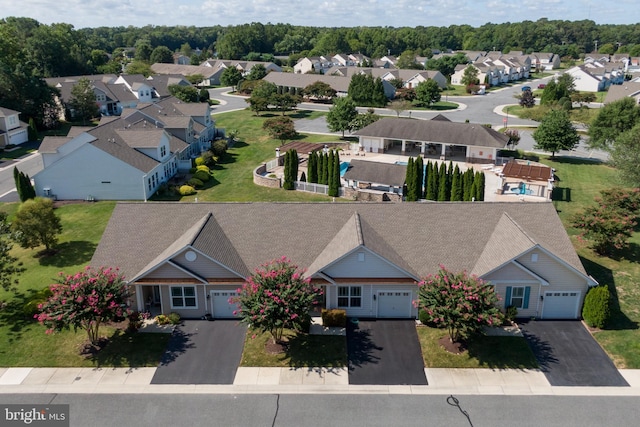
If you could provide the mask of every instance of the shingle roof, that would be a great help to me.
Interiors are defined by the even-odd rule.
[[[406,176],[406,165],[393,164],[352,159],[349,167],[344,175],[344,179],[380,184],[389,185],[399,187],[404,184]]]
[[[353,135],[424,142],[446,143],[456,145],[489,147],[494,148],[504,148],[508,142],[507,136],[492,129],[478,124],[449,122],[440,120],[420,120],[404,118],[383,118],[370,125],[355,132]]]
[[[285,256],[312,274],[361,245],[418,278],[436,272],[441,264],[454,271],[466,270],[481,275],[534,245],[539,245],[582,274],[586,273],[551,203],[476,203],[325,203],[118,203],[92,259],[92,265],[118,266],[127,278],[134,278],[167,253],[177,240],[181,240],[180,248],[190,241],[192,246],[239,274],[246,274],[265,262]],[[207,222],[202,219],[211,214]]]
[[[278,86],[284,86],[304,88],[318,81],[328,84],[336,91],[346,93],[348,90],[351,79],[350,77],[337,76],[313,74],[302,74],[278,72],[270,72],[262,79],[275,84]]]

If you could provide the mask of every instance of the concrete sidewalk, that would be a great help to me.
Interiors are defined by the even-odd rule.
[[[349,385],[347,368],[279,368],[239,367],[233,385],[150,385],[156,368],[0,368],[0,394],[31,393],[90,393],[94,394],[159,393],[264,394],[268,393],[291,394],[415,394],[504,395],[533,395],[606,396],[640,396],[640,370],[619,370],[631,387],[551,387],[543,373],[537,370],[450,369],[424,369],[430,385],[423,386],[395,385]]]

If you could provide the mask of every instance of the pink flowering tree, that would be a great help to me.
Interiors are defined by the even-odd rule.
[[[309,278],[303,278],[303,273],[285,257],[262,265],[250,276],[238,291],[239,295],[230,301],[237,303],[238,309],[233,313],[238,315],[242,321],[263,332],[269,332],[272,336],[275,343],[280,343],[285,329],[301,330],[303,325],[308,321],[311,311],[322,291],[311,284]]]
[[[484,325],[499,325],[504,318],[497,305],[499,300],[492,285],[474,276],[469,276],[466,272],[454,273],[447,270],[441,265],[438,273],[427,277],[419,283],[418,300],[415,302],[420,310],[424,310],[429,322],[447,329],[451,342],[459,342],[480,331]]]
[[[88,267],[74,275],[66,275],[59,273],[60,278],[58,283],[50,286],[53,295],[43,304],[39,305],[39,314],[35,315],[39,322],[47,327],[47,334],[69,328],[86,330],[89,339],[92,344],[97,344],[99,337],[99,328],[102,323],[121,319],[127,314],[125,309],[127,300],[130,295],[128,286],[116,268],[106,268],[92,269]]]

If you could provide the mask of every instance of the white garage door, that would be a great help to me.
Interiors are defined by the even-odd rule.
[[[235,317],[233,313],[234,310],[237,310],[237,305],[233,303],[229,303],[229,298],[238,296],[237,292],[233,291],[210,291],[213,317],[216,318],[231,318]]]
[[[580,291],[564,291],[560,292],[554,291],[545,291],[544,296],[542,318],[547,319],[576,319],[578,316],[578,306],[580,299]]]
[[[407,318],[411,317],[412,303],[411,292],[405,291],[384,291],[382,292],[378,292],[377,296],[378,302],[378,317],[383,318]]]

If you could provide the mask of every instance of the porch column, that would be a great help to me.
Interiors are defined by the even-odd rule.
[[[406,140],[402,140],[401,145],[402,143],[401,148],[401,154],[404,155],[406,151]]]
[[[145,311],[144,303],[141,285],[135,285],[135,289],[136,301],[137,311],[141,312]]]
[[[424,155],[425,154],[426,144],[424,141],[420,143],[420,151],[421,155]]]
[[[441,160],[445,160],[446,158],[446,149],[447,145],[443,143],[441,145],[441,154],[440,158]]]

